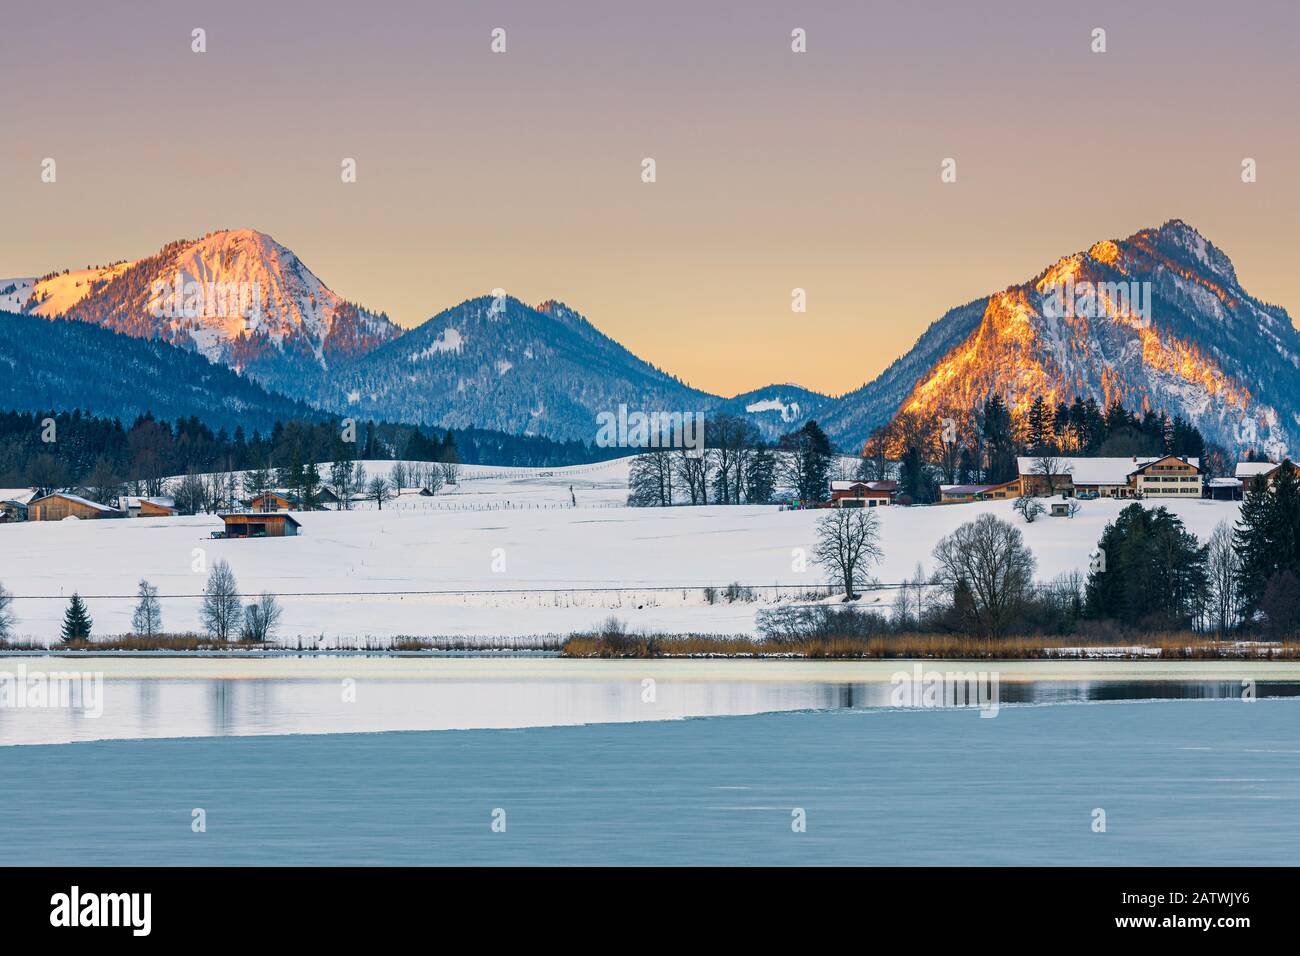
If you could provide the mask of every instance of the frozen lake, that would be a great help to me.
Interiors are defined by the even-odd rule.
[[[1233,698],[1008,705],[991,721],[972,711],[853,708],[683,720],[466,731],[137,740],[0,748],[6,798],[0,804],[0,836],[10,865],[221,864],[1100,864],[1293,864],[1300,846],[1300,699],[1263,699],[1247,705]],[[206,812],[206,832],[191,832],[195,807]],[[1098,810],[1105,813],[1106,832],[1093,832]],[[792,829],[801,811],[807,832]]]
[[[963,673],[995,682],[998,706],[1089,703],[1114,700],[1241,699],[1247,679],[1255,697],[1300,695],[1300,663],[1224,661],[1183,662],[1135,661],[917,662],[905,661],[818,662],[791,660],[581,660],[540,657],[401,657],[356,655],[250,658],[169,656],[53,657],[0,655],[0,746],[56,744],[98,740],[497,729],[675,720],[696,717],[744,716],[771,712],[892,709],[910,700],[896,697],[894,675]],[[88,682],[94,695],[80,706],[18,706],[5,698],[5,680],[34,682],[58,674]]]

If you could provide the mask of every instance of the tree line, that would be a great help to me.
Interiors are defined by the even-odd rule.
[[[539,467],[584,463],[610,457],[605,451],[579,442],[560,442],[538,436],[514,436],[482,429],[442,430],[370,421],[353,425],[350,432],[343,422],[277,421],[268,432],[210,428],[195,415],[169,423],[144,413],[128,424],[75,410],[43,413],[0,412],[0,487],[32,487],[63,490],[84,489],[93,500],[105,501],[124,485],[131,494],[160,495],[167,476],[300,467],[309,462],[348,460],[409,460]]]
[[[714,504],[769,504],[780,496],[805,501],[825,500],[835,457],[831,443],[816,421],[811,421],[771,443],[764,441],[754,423],[734,415],[718,414],[705,421],[703,448],[659,448],[637,455],[630,466],[628,505],[654,507]]]
[[[200,607],[200,620],[207,635],[215,641],[225,643],[235,639],[247,642],[265,642],[273,637],[282,620],[282,610],[275,595],[265,591],[244,605],[234,573],[227,562],[219,560],[212,566],[206,581]],[[158,588],[142,578],[138,586],[132,618],[131,636],[149,641],[165,636]],[[65,645],[78,645],[90,642],[94,625],[89,609],[77,591],[68,602],[60,632],[60,640]],[[9,639],[16,621],[12,609],[13,597],[0,583],[0,644]]]

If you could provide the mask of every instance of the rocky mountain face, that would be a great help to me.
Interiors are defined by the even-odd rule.
[[[130,336],[158,339],[197,351],[210,360],[231,366],[268,386],[291,392],[296,381],[317,378],[338,364],[353,360],[400,334],[385,315],[370,312],[337,296],[291,251],[267,235],[250,229],[216,231],[196,240],[174,241],[146,259],[29,280],[0,280],[0,290],[14,286],[3,304],[18,311],[98,325]]]
[[[385,317],[338,297],[287,248],[254,230],[220,231],[193,241],[173,242],[149,258],[36,278],[0,280],[0,309],[88,323],[138,338],[158,339],[199,353],[289,397],[330,412],[359,417],[593,441],[598,414],[632,410],[745,416],[770,440],[815,417],[839,447],[852,451],[901,412],[961,418],[997,392],[1022,416],[1038,396],[1053,404],[1079,396],[1184,417],[1210,439],[1236,451],[1249,447],[1280,457],[1300,434],[1300,337],[1284,309],[1259,301],[1242,289],[1229,258],[1190,226],[1175,220],[1062,258],[1030,280],[949,311],[926,330],[911,349],[874,380],[836,399],[793,385],[773,385],[727,399],[692,387],[635,355],[565,304],[550,300],[534,307],[507,296],[472,298],[403,333]]]
[[[424,422],[455,427],[473,426],[592,442],[597,432],[596,416],[603,411],[617,414],[620,404],[635,409],[693,412],[711,407],[717,399],[688,386],[632,354],[562,303],[548,302],[533,308],[509,296],[473,298],[441,313],[371,353],[338,369],[310,398],[322,406],[357,417]]]
[[[1115,398],[1131,409],[1154,409],[1185,418],[1208,438],[1232,450],[1253,446],[1276,457],[1284,454],[1300,432],[1300,337],[1285,310],[1254,299],[1241,287],[1229,258],[1187,224],[1175,220],[1124,239],[1103,241],[1058,261],[1030,280],[951,312],[925,332],[915,347],[877,380],[842,398],[825,419],[830,434],[851,445],[899,412],[960,417],[995,393],[1003,394],[1016,415],[1023,416],[1037,396],[1052,404],[1079,396],[1107,404]]]

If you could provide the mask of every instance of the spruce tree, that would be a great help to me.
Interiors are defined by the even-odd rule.
[[[745,470],[745,490],[746,502],[754,504],[767,504],[774,499],[776,487],[776,457],[767,446],[758,446],[747,460]]]
[[[61,639],[66,643],[82,640],[90,640],[93,623],[83,602],[78,593],[74,593],[65,614],[65,618],[61,632]]]
[[[1087,580],[1085,614],[1092,618],[1110,618],[1132,625],[1148,619],[1157,626],[1188,626],[1198,611],[1208,583],[1205,567],[1207,549],[1185,527],[1180,518],[1164,507],[1149,509],[1136,502],[1123,509],[1114,522],[1106,525],[1098,549],[1103,559],[1091,572]]]
[[[1249,616],[1258,610],[1269,580],[1277,573],[1288,571],[1300,575],[1300,479],[1294,466],[1284,462],[1270,489],[1261,483],[1246,496],[1241,508],[1240,523],[1234,531],[1234,544],[1240,559],[1239,586]]]
[[[802,460],[802,473],[804,477],[804,487],[799,489],[800,497],[806,500],[826,500],[829,496],[829,476],[833,455],[833,450],[828,438],[815,420],[810,420],[798,432],[798,453]]]

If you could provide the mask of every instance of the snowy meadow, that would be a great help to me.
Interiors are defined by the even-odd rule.
[[[458,481],[430,497],[408,492],[382,506],[357,502],[352,510],[295,514],[302,527],[298,537],[228,540],[212,539],[223,523],[216,515],[88,521],[32,522],[0,527],[0,581],[15,595],[16,638],[54,642],[72,591],[84,597],[98,635],[129,632],[137,582],[145,578],[159,589],[164,630],[175,632],[200,630],[199,605],[207,571],[218,559],[228,562],[245,597],[272,591],[284,609],[278,641],[309,646],[402,635],[488,637],[566,634],[596,626],[613,615],[634,631],[753,634],[756,612],[777,602],[805,601],[827,588],[826,572],[809,560],[821,511],[782,510],[777,506],[625,507],[629,458],[553,470],[463,466]],[[906,581],[933,569],[932,549],[941,537],[986,511],[1019,527],[1037,562],[1036,578],[1044,583],[1073,570],[1085,575],[1103,529],[1126,503],[1109,500],[1083,501],[1078,515],[1024,522],[1006,502],[877,508],[883,559],[870,573],[884,585]],[[1236,521],[1237,502],[1163,501],[1204,542],[1219,521]],[[753,600],[730,602],[708,595],[734,582],[754,588]],[[889,606],[891,590],[867,591],[863,604]],[[386,474],[392,462],[365,462],[369,474]]]

